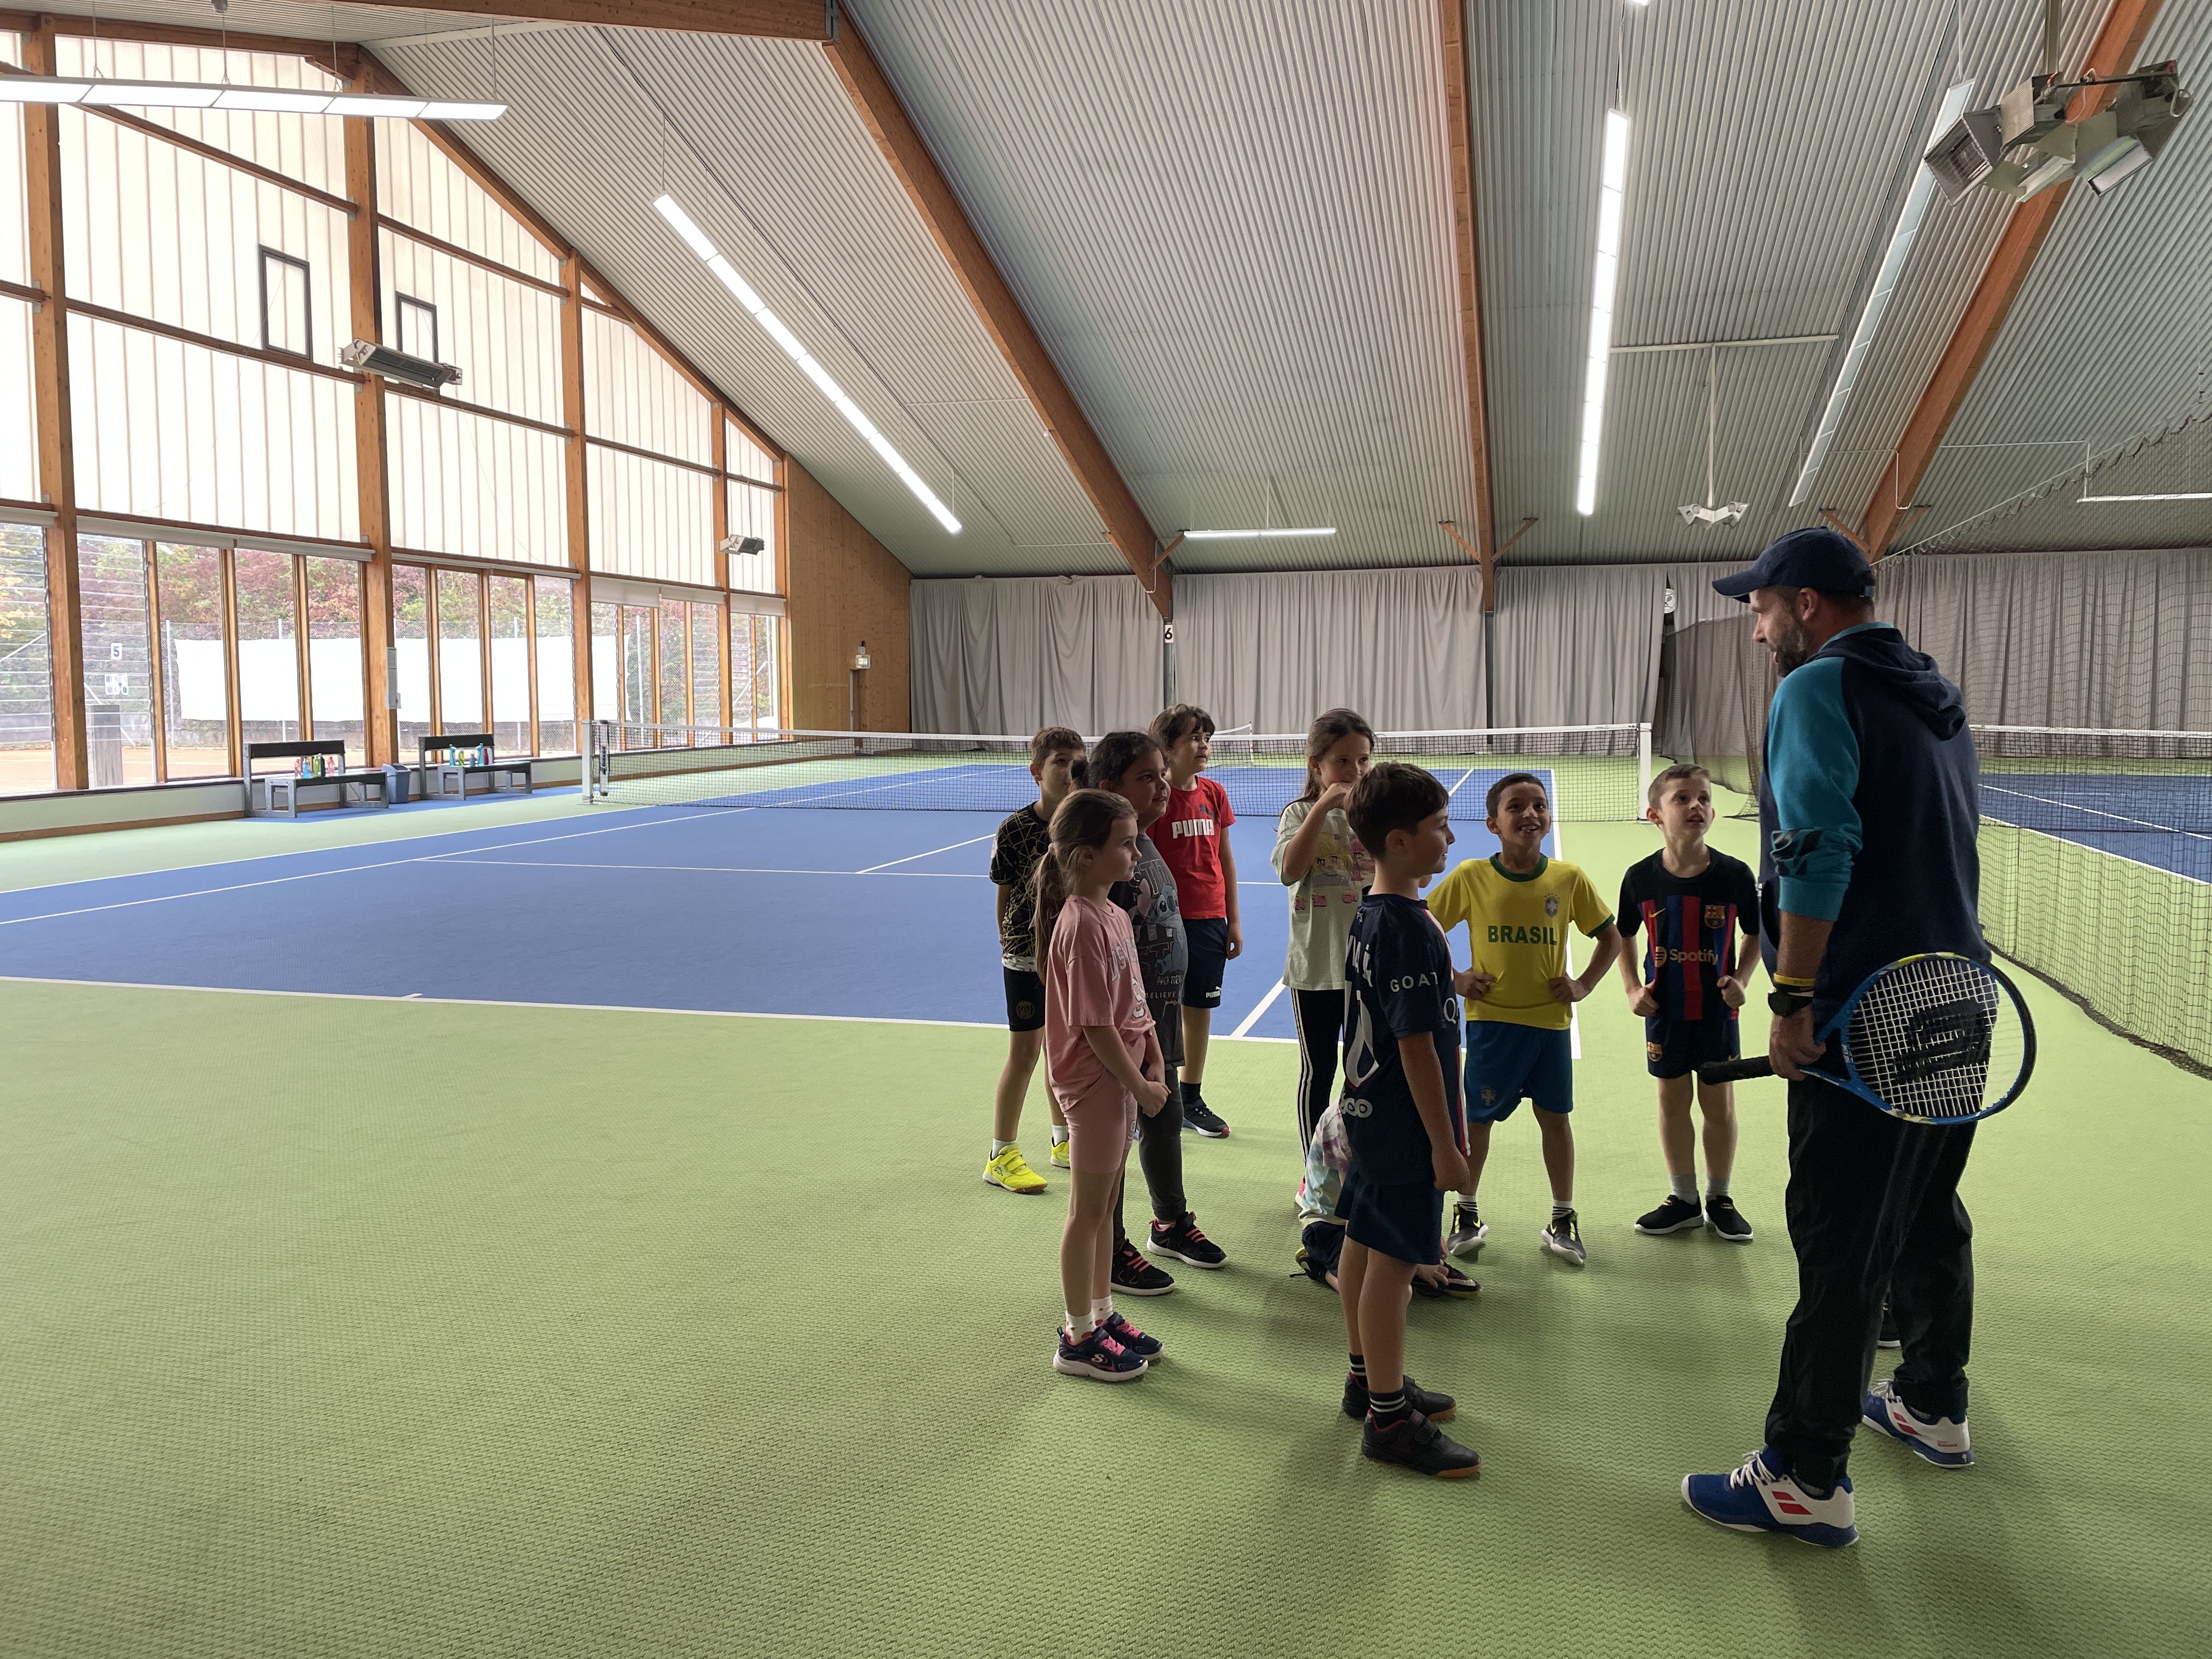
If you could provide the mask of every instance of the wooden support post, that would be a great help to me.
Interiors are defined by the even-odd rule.
[[[89,782],[74,460],[74,434],[65,280],[59,106],[35,104],[22,106],[26,142],[29,278],[47,297],[33,313],[33,368],[40,489],[56,518],[46,533],[46,568],[56,786],[62,790],[83,789]],[[25,64],[33,74],[56,74],[56,22],[43,17],[25,41]]]
[[[572,625],[574,645],[574,698],[580,750],[583,748],[581,724],[593,719],[590,562],[581,284],[580,260],[572,252],[561,262],[566,295],[562,306],[561,359],[563,420],[569,431],[564,453],[568,559],[574,576],[572,600]]]
[[[719,401],[714,405],[711,456],[716,477],[713,486],[712,525],[716,550],[715,562],[723,599],[716,659],[720,665],[718,724],[726,728],[733,726],[728,594],[732,586],[730,556],[720,550],[731,534],[727,484],[727,415]]]
[[[1473,150],[1464,0],[1439,0],[1447,149],[1451,181],[1453,238],[1458,275],[1457,289],[1476,512],[1474,552],[1483,569],[1484,611],[1493,610],[1492,580],[1498,552],[1495,525],[1476,215],[1473,181]]]
[[[377,767],[399,762],[397,710],[387,706],[393,699],[390,670],[394,643],[386,409],[382,381],[365,374],[354,392],[360,537],[373,550],[364,573],[362,627],[366,695],[364,718],[368,763]],[[348,196],[357,207],[347,231],[352,337],[381,342],[376,219],[376,176],[373,121],[365,117],[343,119]]]
[[[1440,521],[1440,526],[1468,555],[1479,566],[1480,574],[1481,609],[1486,615],[1495,611],[1495,592],[1494,580],[1496,559],[1494,555],[1486,555],[1468,541],[1452,521]]]

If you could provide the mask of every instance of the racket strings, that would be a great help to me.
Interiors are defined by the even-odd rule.
[[[1931,1122],[1974,1118],[2014,1090],[2026,1062],[2026,1038],[2020,1014],[1997,979],[1981,964],[1962,957],[1931,957],[1896,963],[1865,990],[1851,1015],[1845,1037],[1846,1055],[1865,1085],[1903,1116]]]

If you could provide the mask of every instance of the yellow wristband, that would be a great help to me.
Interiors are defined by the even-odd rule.
[[[1812,977],[1799,978],[1778,975],[1771,975],[1772,981],[1778,988],[1793,989],[1811,989],[1817,981]]]

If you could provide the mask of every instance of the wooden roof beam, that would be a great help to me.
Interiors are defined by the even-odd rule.
[[[1468,406],[1468,428],[1475,486],[1474,554],[1483,568],[1486,610],[1491,608],[1491,576],[1499,550],[1496,538],[1477,234],[1473,181],[1473,148],[1464,0],[1439,0],[1448,156],[1450,170],[1455,250],[1458,270],[1458,299]]]
[[[696,33],[821,41],[831,38],[832,0],[435,0],[437,11],[496,18],[663,30]],[[414,11],[423,9],[410,0],[357,0],[358,3]]]
[[[1901,533],[1906,515],[1945,437],[1997,337],[2072,187],[2071,182],[2045,191],[2014,207],[1998,244],[1900,437],[1891,467],[1885,468],[1862,519],[1865,550],[1871,561],[1879,561]],[[2085,71],[2098,77],[2120,74],[2134,64],[2160,9],[2160,0],[2113,0],[2087,55]],[[2100,88],[2079,94],[2072,118],[2077,122],[2102,111],[2112,93]]]
[[[970,301],[1105,526],[1107,537],[1143,585],[1163,617],[1172,615],[1172,569],[1158,558],[1152,527],[988,252],[869,47],[847,15],[824,48],[859,114],[969,297]]]

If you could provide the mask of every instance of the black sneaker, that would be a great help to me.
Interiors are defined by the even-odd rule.
[[[1444,1242],[1444,1253],[1462,1259],[1472,1259],[1478,1256],[1486,1239],[1488,1226],[1480,1219],[1476,1203],[1462,1198],[1455,1202],[1451,1227]]]
[[[1423,1474],[1448,1479],[1465,1478],[1480,1473],[1479,1454],[1444,1435],[1425,1416],[1414,1410],[1386,1426],[1378,1425],[1371,1415],[1366,1417],[1362,1438],[1362,1455],[1373,1461],[1396,1464]]]
[[[1231,1133],[1228,1124],[1194,1091],[1186,1091],[1182,1104],[1184,1127],[1193,1131],[1203,1138],[1214,1139],[1227,1138]]]
[[[1225,1266],[1225,1253],[1199,1229],[1193,1213],[1187,1212],[1177,1220],[1169,1224],[1155,1220],[1151,1226],[1150,1253],[1156,1255],[1167,1255],[1200,1268],[1218,1269]]]
[[[1446,1263],[1440,1280],[1431,1280],[1417,1272],[1411,1281],[1413,1294],[1427,1299],[1471,1299],[1480,1295],[1480,1282]]]
[[[1753,1233],[1752,1227],[1727,1194],[1710,1196],[1705,1204],[1706,1217],[1709,1224],[1717,1236],[1728,1242],[1747,1243],[1753,1242]]]
[[[1876,1346],[1881,1349],[1901,1349],[1901,1338],[1893,1313],[1886,1299],[1881,1312]]]
[[[1109,1283],[1115,1292],[1141,1297],[1162,1296],[1172,1291],[1175,1283],[1172,1276],[1154,1264],[1126,1239],[1117,1247],[1109,1273]]]
[[[1666,1236],[1702,1225],[1705,1218],[1704,1210],[1697,1201],[1685,1200],[1671,1193],[1660,1206],[1639,1217],[1634,1225],[1638,1233],[1651,1236]]]
[[[1587,1249],[1580,1237],[1577,1213],[1571,1209],[1554,1217],[1540,1235],[1540,1244],[1543,1249],[1580,1268],[1587,1264]]]
[[[1413,1411],[1433,1421],[1447,1420],[1455,1414],[1456,1404],[1453,1396],[1422,1389],[1408,1374],[1401,1378],[1407,1403]],[[1346,1415],[1356,1420],[1365,1419],[1370,1406],[1370,1389],[1364,1379],[1348,1372],[1343,1395],[1342,1408]]]

